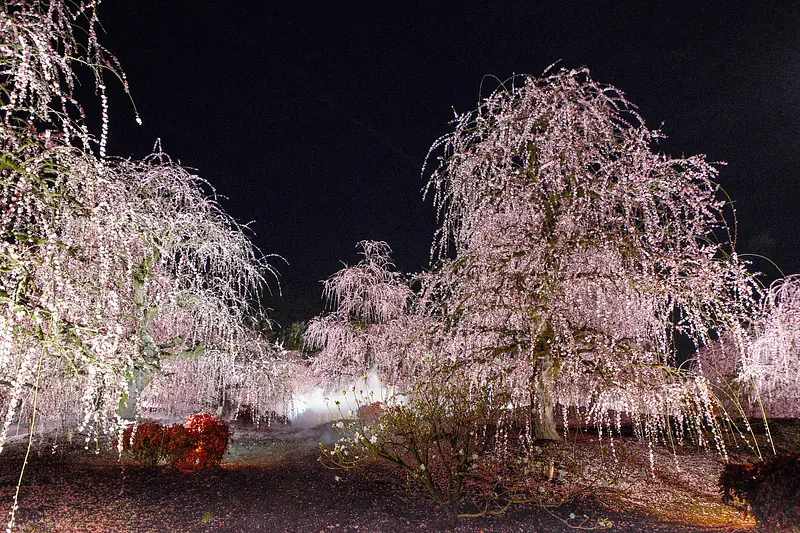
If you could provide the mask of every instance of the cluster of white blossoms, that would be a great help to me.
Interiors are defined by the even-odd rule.
[[[141,398],[141,406],[146,415],[174,419],[184,419],[187,413],[209,411],[224,415],[231,415],[245,407],[251,411],[254,421],[276,409],[291,412],[293,393],[304,384],[297,381],[304,379],[306,363],[298,352],[282,350],[265,342],[257,332],[242,332],[235,340],[235,346],[232,350],[227,344],[223,346],[208,346],[201,357],[186,357],[162,362],[162,369],[144,389]]]
[[[2,313],[3,372],[10,372],[9,382],[20,369],[46,365],[39,388],[57,386],[46,379],[88,381],[80,396],[84,412],[101,411],[112,417],[125,391],[118,385],[145,372],[157,377],[166,361],[190,355],[213,354],[223,350],[232,361],[257,363],[276,354],[265,338],[251,332],[248,321],[253,311],[250,301],[256,301],[271,269],[236,224],[221,211],[202,188],[202,182],[183,168],[168,161],[107,161],[101,166],[93,165],[91,159],[75,159],[71,166],[75,179],[66,180],[59,193],[76,201],[41,207],[48,220],[48,239],[20,240],[11,244],[18,257],[4,277],[4,293],[8,295]],[[43,419],[57,413],[40,403]]]
[[[368,374],[379,375],[385,382],[397,385],[410,383],[420,370],[424,353],[425,333],[429,323],[425,318],[412,312],[415,295],[401,275],[393,271],[389,247],[385,242],[363,241],[358,244],[362,249],[363,260],[356,265],[344,268],[325,281],[324,293],[333,308],[333,312],[311,319],[305,336],[307,347],[319,351],[312,364],[312,370],[323,382],[324,387],[338,387],[359,379]]]
[[[743,359],[738,376],[739,380],[746,385],[750,385],[749,389],[752,394],[756,394],[770,416],[779,417],[800,417],[800,276],[792,275],[774,282],[768,291],[762,307],[763,317],[756,327],[756,331],[748,345],[747,357]]]
[[[789,275],[772,283],[747,329],[738,335],[729,333],[699,350],[696,356],[696,363],[701,373],[713,383],[717,395],[723,397],[725,406],[732,417],[748,417],[791,418],[800,416],[800,324],[800,275]]]

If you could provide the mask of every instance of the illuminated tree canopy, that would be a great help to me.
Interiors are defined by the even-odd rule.
[[[5,433],[14,419],[37,412],[41,423],[72,423],[77,416],[89,433],[105,430],[116,417],[135,418],[142,388],[155,377],[154,394],[164,365],[172,365],[171,377],[182,368],[179,359],[194,358],[214,367],[200,375],[218,387],[233,386],[240,394],[245,386],[268,390],[279,370],[270,364],[277,353],[265,339],[251,330],[250,319],[258,317],[258,298],[273,270],[243,232],[243,228],[219,208],[209,185],[159,152],[142,162],[112,159],[105,157],[108,117],[104,81],[108,70],[122,78],[114,59],[96,42],[96,4],[82,7],[54,0],[45,4],[19,3],[5,7],[0,15],[4,43],[0,46],[3,83],[0,183],[0,378]],[[86,129],[83,108],[71,96],[78,79],[73,69],[76,64],[91,66],[102,104],[102,135],[96,142]],[[201,393],[199,382],[191,386],[171,387],[171,397],[187,404]],[[77,18],[87,26],[86,42],[77,42],[72,25]],[[248,365],[262,368],[247,373]]]
[[[544,438],[557,438],[551,412],[555,404],[657,416],[680,411],[684,394],[702,399],[704,384],[676,378],[674,335],[685,335],[700,347],[719,330],[739,331],[752,312],[758,290],[742,262],[732,255],[714,168],[701,156],[676,159],[651,150],[661,134],[648,129],[634,107],[617,89],[596,83],[586,71],[562,71],[544,78],[516,77],[481,102],[478,110],[457,117],[454,132],[437,141],[431,149],[442,153],[428,184],[442,223],[432,250],[441,262],[427,289],[434,314],[443,313],[449,335],[462,340],[461,358],[504,366],[517,374],[519,393],[530,395],[539,412],[537,433]]]
[[[426,354],[425,346],[428,322],[423,316],[415,313],[415,294],[399,273],[392,271],[391,250],[385,242],[363,241],[359,245],[362,249],[363,260],[356,265],[343,268],[325,281],[324,293],[333,309],[330,313],[314,318],[309,324],[305,339],[310,349],[319,351],[314,359],[313,370],[327,386],[348,384],[373,372],[390,383],[407,385],[413,381]]]

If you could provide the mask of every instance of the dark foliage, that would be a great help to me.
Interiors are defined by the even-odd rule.
[[[785,453],[765,462],[753,465],[727,465],[720,477],[719,483],[725,503],[732,504],[738,500],[745,503],[755,516],[759,531],[800,533],[800,458],[799,454]]]
[[[261,415],[258,415],[251,404],[242,404],[238,409],[234,417],[234,421],[240,426],[249,427],[255,425],[260,426],[265,425],[270,428],[273,424],[281,426],[287,426],[291,425],[291,420],[285,415],[281,415],[273,410],[267,412]]]
[[[149,421],[145,421],[137,426],[134,433],[134,427],[127,427],[123,434],[123,450],[129,453],[136,462],[148,466],[156,466],[163,457],[165,452],[166,434],[166,428],[157,422]]]

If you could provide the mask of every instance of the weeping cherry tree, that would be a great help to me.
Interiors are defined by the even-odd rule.
[[[344,396],[334,402],[343,419],[334,424],[342,436],[333,448],[321,447],[321,461],[328,467],[346,469],[358,467],[371,458],[380,458],[399,469],[422,488],[454,521],[458,518],[478,464],[489,459],[506,460],[496,453],[505,442],[502,430],[508,397],[504,376],[489,368],[476,372],[449,355],[456,345],[434,333],[441,325],[437,318],[420,312],[419,299],[402,276],[392,270],[389,246],[382,242],[361,241],[363,259],[357,265],[344,267],[325,282],[324,292],[332,308],[330,312],[311,320],[306,335],[307,346],[317,351],[312,364],[312,371],[329,391],[344,390]],[[378,397],[356,384],[369,375],[378,376],[385,386]],[[479,494],[488,503],[493,497]]]
[[[104,80],[109,73],[125,81],[115,59],[97,42],[97,5],[53,0],[46,2],[17,2],[5,4],[0,12],[0,76],[3,82],[0,176],[0,396],[3,421],[0,448],[13,421],[30,420],[30,436],[37,425],[77,425],[91,437],[136,417],[144,386],[150,382],[155,396],[167,385],[186,410],[203,391],[197,377],[180,373],[201,371],[219,387],[243,394],[258,389],[263,397],[282,388],[277,382],[283,364],[275,361],[275,350],[248,326],[257,317],[259,296],[274,271],[235,221],[221,210],[209,185],[159,152],[142,162],[110,159],[105,153],[108,124],[108,104]],[[72,95],[78,80],[76,64],[93,76],[101,104],[102,125],[99,140],[88,132],[84,110]],[[185,363],[190,360],[204,362],[199,366]],[[77,20],[83,28],[73,31]]]
[[[458,342],[457,356],[477,368],[496,365],[513,376],[515,402],[531,406],[532,430],[537,438],[559,440],[555,419],[556,409],[580,408],[597,424],[618,427],[624,413],[654,440],[673,419],[680,424],[710,420],[711,407],[707,383],[698,375],[690,376],[676,368],[675,335],[684,336],[700,347],[721,331],[733,332],[739,348],[744,346],[742,326],[752,314],[758,291],[742,261],[737,260],[723,214],[716,169],[701,155],[676,159],[652,150],[662,134],[647,128],[642,118],[619,90],[593,81],[587,70],[561,71],[545,77],[517,76],[481,101],[477,110],[456,117],[454,131],[437,141],[430,152],[441,154],[427,186],[442,220],[431,251],[439,263],[426,283],[423,296],[430,316],[440,317],[442,335]]]
[[[426,323],[422,317],[413,314],[414,294],[400,274],[392,270],[391,250],[385,242],[363,241],[358,244],[363,258],[357,265],[345,267],[325,281],[323,294],[331,307],[331,312],[314,318],[309,323],[305,338],[308,348],[319,351],[313,361],[312,370],[328,388],[349,384],[371,373],[390,383],[406,386],[416,376],[422,353]]]
[[[755,334],[749,344],[737,376],[739,381],[749,385],[750,395],[757,395],[759,400],[771,415],[777,417],[800,417],[800,275],[791,275],[772,283],[762,303],[763,320],[758,324]]]
[[[758,316],[749,328],[744,355],[737,351],[734,339],[729,335],[699,350],[695,357],[698,367],[718,389],[719,395],[727,400],[725,404],[734,416],[745,418],[795,418],[800,417],[800,275],[791,275],[773,282],[760,303]]]

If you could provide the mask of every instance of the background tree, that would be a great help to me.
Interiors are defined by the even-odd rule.
[[[344,268],[325,281],[324,294],[333,311],[310,320],[305,337],[308,349],[320,351],[314,356],[312,371],[321,378],[327,388],[347,385],[372,373],[392,384],[408,384],[414,377],[422,355],[426,323],[423,318],[412,313],[414,294],[400,274],[392,271],[391,250],[385,242],[363,241],[357,245],[362,248],[363,259],[356,265]]]
[[[758,325],[740,369],[738,379],[749,386],[750,395],[756,395],[771,416],[788,418],[793,417],[800,417],[800,275],[791,275],[777,281],[771,285],[762,303],[763,320]]]
[[[800,333],[800,275],[791,275],[773,282],[760,303],[758,318],[749,326],[744,358],[736,347],[735,339],[728,335],[698,351],[696,358],[700,370],[719,389],[719,395],[725,399],[725,405],[734,416],[757,418],[765,415],[770,418],[800,418]]]
[[[482,101],[476,111],[457,116],[454,132],[437,141],[431,149],[443,152],[428,184],[442,221],[431,251],[441,262],[426,287],[429,313],[443,316],[446,335],[459,339],[462,346],[458,356],[477,365],[502,365],[515,375],[517,401],[529,403],[534,410],[533,429],[538,438],[558,439],[553,409],[580,406],[601,421],[611,412],[646,418],[657,426],[691,406],[707,409],[707,386],[697,375],[691,381],[676,371],[675,335],[682,335],[701,346],[719,331],[730,331],[742,341],[742,324],[750,317],[758,289],[743,265],[733,254],[714,169],[702,155],[677,159],[651,150],[661,135],[648,129],[639,114],[617,89],[594,82],[586,70],[564,71],[542,78],[517,76]]]

